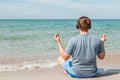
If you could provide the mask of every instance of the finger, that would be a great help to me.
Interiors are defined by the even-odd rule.
[[[60,35],[58,34],[56,34],[55,33],[54,38],[56,38]]]
[[[59,34],[57,34],[56,37],[59,37]]]
[[[103,38],[106,39],[106,34],[103,34]]]
[[[106,40],[106,34],[103,34],[102,37],[105,42]]]
[[[106,36],[106,34],[102,34],[102,38],[105,38]]]
[[[56,33],[54,36],[54,40],[56,37]]]

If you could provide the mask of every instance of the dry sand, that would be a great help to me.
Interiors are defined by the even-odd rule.
[[[0,80],[120,80],[120,55],[110,54],[112,55],[107,55],[105,59],[103,60],[97,60],[98,64],[99,72],[100,73],[98,77],[92,78],[88,78],[80,79],[72,78],[67,75],[64,74],[63,70],[60,66],[56,66],[52,68],[48,68],[36,69],[29,71],[28,70],[8,72],[0,72]]]

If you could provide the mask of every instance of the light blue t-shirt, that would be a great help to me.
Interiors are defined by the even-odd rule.
[[[92,35],[88,34],[80,34],[76,36],[69,40],[68,44],[65,50],[65,53],[69,55],[70,56],[72,56],[72,69],[75,74],[81,76],[93,76],[96,71],[97,66],[96,63],[96,55],[97,55],[103,52],[104,50],[102,46],[101,41],[100,39]]]

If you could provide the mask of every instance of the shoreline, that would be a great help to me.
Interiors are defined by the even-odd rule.
[[[69,76],[64,74],[63,69],[62,70],[61,66],[57,65],[57,66],[50,68],[38,68],[36,67],[35,69],[31,70],[26,70],[16,71],[0,72],[0,80],[17,80],[15,79],[20,80],[79,80],[81,79],[73,78],[69,77]],[[120,78],[120,55],[111,54],[107,54],[105,59],[103,60],[101,60],[97,59],[98,68],[99,68],[100,75],[97,76],[99,77],[91,78],[87,78],[83,80],[119,80]]]

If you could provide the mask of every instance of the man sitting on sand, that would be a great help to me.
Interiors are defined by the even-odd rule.
[[[62,65],[64,69],[71,77],[80,78],[86,78],[93,77],[97,76],[98,71],[96,63],[96,55],[97,55],[99,59],[104,59],[105,55],[104,42],[106,40],[106,36],[107,35],[103,34],[101,40],[95,36],[90,34],[89,33],[88,31],[91,27],[91,21],[88,17],[84,16],[83,16],[79,18],[76,28],[80,31],[80,34],[70,39],[67,46],[65,50],[64,49],[61,43],[59,36],[59,34],[55,34],[54,37],[54,38],[56,41],[58,45],[61,56],[58,58],[58,62]],[[71,60],[67,60],[70,58],[71,56]]]

